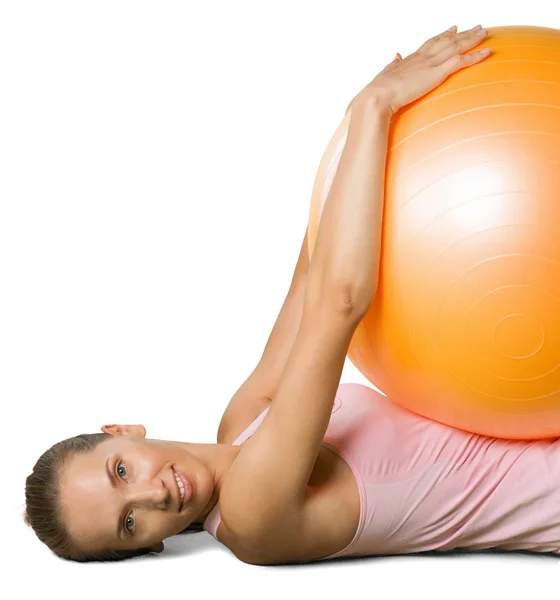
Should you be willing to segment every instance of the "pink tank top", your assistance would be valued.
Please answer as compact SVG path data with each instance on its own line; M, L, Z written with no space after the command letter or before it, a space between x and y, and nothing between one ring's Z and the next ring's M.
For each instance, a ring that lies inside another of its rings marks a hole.
M355 476L360 495L360 517L354 537L347 546L321 560L341 557L451 550L458 548L473 550L495 548L560 554L560 438L534 441L499 440L457 430L417 415L396 405L371 388L358 384L348 383L339 385L324 443L344 458ZM204 521L203 527L215 537L220 518L219 502ZM268 413L268 407L232 444L242 444L258 427Z

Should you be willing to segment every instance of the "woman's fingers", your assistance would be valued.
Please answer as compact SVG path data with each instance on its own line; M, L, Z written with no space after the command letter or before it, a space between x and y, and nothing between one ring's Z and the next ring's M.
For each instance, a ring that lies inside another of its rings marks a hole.
M458 33L449 30L440 34L429 40L418 50L418 54L424 55L430 57L435 57L444 50L451 51L455 48L460 51L465 51L470 47L470 44L478 44L486 37L487 31L482 29L480 25L478 25L472 29ZM443 59L446 60L450 56L447 56Z
M476 30L471 30L455 36L456 40L449 40L447 44L441 46L439 52L431 57L430 61L438 70L442 69L444 78L458 70L482 61L489 56L491 51L488 47L478 51L467 52L477 46L485 40L487 36L487 31L483 29L479 28Z
M486 39L487 35L487 30L481 29L477 31L471 30L448 38L437 47L434 47L430 58L437 64L443 63L456 55L462 54L476 47Z
M446 73L450 74L460 69L482 61L489 56L491 50L489 47L478 51L465 54L456 54L447 59L441 66Z

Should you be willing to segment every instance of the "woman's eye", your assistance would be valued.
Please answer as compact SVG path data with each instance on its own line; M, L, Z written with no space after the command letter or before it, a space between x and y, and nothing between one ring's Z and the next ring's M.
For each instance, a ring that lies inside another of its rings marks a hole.
M126 517L125 522L125 529L131 534L135 524L133 515L132 514L130 514Z
M125 466L121 463L120 463L117 468L117 472L118 476L122 478L126 476L126 470Z

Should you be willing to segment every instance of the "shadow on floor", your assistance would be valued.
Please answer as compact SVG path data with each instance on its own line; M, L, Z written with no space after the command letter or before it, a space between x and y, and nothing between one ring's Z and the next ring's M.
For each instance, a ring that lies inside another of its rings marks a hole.
M537 553L529 551L507 551L499 549L491 549L475 551L459 549L442 552L438 551L433 551L416 553L383 555L356 557L345 557L323 561L317 561L310 563L285 563L281 565L270 565L276 567L288 566L295 567L309 567L350 561L354 562L373 561L377 562L389 560L400 560L408 557L427 558L438 557L439 560L448 560L459 557L463 560L467 557L489 556L507 557L517 560L530 561L534 560L551 559L560 560L560 555L552 553ZM192 554L196 554L217 548L232 555L230 551L216 540L206 531L181 533L164 541L165 547L164 552L156 555L152 554L140 558L148 559L155 556L159 559L182 557L187 557Z

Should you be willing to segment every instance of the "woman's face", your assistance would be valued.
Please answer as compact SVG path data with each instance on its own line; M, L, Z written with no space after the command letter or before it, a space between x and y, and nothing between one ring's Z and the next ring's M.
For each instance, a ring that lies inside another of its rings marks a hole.
M179 533L199 517L211 499L214 486L211 472L202 461L176 443L162 440L145 439L145 429L141 426L124 426L126 435L116 426L108 426L102 429L107 433L116 433L87 453L77 454L69 459L61 472L60 495L63 519L71 535L83 549L92 552L103 550L124 550L146 548L161 552L163 539ZM176 469L186 477L185 499L180 511L180 492L175 476Z

